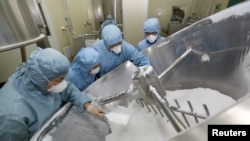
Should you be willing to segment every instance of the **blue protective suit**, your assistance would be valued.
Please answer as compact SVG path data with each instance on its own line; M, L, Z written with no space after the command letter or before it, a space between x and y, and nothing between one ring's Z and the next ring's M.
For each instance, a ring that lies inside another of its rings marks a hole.
M83 104L91 100L86 94L82 94L72 83L68 82L68 86L63 92L59 93L52 93L48 92L45 88L48 83L48 79L50 81L58 77L66 74L68 70L69 66L69 62L62 54L55 50L50 48L44 49L38 48L32 52L26 63L22 64L9 78L5 85L0 89L0 138L1 141L28 141L33 135L62 105L62 101L69 102L73 102L82 112L84 109Z
M93 48L89 47L86 48L82 48L77 54L70 68L67 76L66 79L67 80L73 83L82 91L87 87L93 82L95 81L96 77L96 75L95 74L91 74L90 71L94 65L100 64L100 60L98 52L96 52Z
M141 51L147 48L160 41L166 38L161 36L160 35L160 27L159 20L156 18L149 18L151 19L147 19L144 23L143 30L144 28L144 33L147 32L157 32L157 38L155 42L154 43L150 43L146 38L140 41L139 42L137 48L140 52Z
M99 53L101 62L100 65L101 70L100 68L99 76L103 76L104 75L126 61L130 61L135 65L139 67L142 66L151 65L148 58L145 56L140 52L131 44L122 39L122 34L120 30L117 26L113 25L108 25L103 29L102 34L102 39L97 41L91 45ZM113 45L121 41L122 41L121 53L120 54L116 54L110 51L109 46Z

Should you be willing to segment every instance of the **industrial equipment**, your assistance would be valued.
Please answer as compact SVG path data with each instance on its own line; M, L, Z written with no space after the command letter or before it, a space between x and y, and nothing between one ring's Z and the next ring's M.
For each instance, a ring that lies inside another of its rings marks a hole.
M44 22L38 7L36 0L14 0L12 1L1 1L0 4L0 19L1 17L0 26L1 31L0 34L0 52L6 51L17 48L20 48L21 53L23 62L26 61L26 55L25 46L39 41L43 39L46 35L42 32L46 26Z

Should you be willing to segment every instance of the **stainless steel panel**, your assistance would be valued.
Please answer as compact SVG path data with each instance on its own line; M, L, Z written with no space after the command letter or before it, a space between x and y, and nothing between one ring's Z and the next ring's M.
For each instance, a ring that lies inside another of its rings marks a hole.
M33 18L39 16L40 16L39 10L37 5L36 0L4 0L0 1L0 27L1 31L0 34L0 51L3 51L15 48L36 42L37 41L42 39L46 35L40 34L40 32L38 26L44 26L43 21L42 23L41 19L39 23L37 22L39 18Z
M122 0L92 0L92 4L94 16L96 30L100 30L100 24L106 19L108 15L111 15L114 19L117 22L118 26L122 26L123 22L122 15Z
M93 15L94 17L95 26L96 30L102 29L101 28L101 22L104 21L105 17L104 19L103 9L103 5L102 0L92 0Z
M105 136L109 134L111 130L108 123L106 118L97 118L93 116L87 112L78 112L80 111L76 107L71 104L73 103L68 103L62 107L37 133L29 140L32 141L80 141L84 140L91 141L105 141Z
M133 65L134 64L129 61L126 61L121 65L116 68L107 74L103 76L97 80L88 87L85 90L85 91L90 93L93 97L100 98L111 96L119 93L128 89L130 85L131 83L132 85L132 76L138 69L137 67Z
M250 100L249 93L248 95L244 97L240 100L234 105L215 115L199 125L182 132L182 134L178 134L175 136L166 140L167 141L207 141L208 137L208 125L217 125L215 124L222 125L249 125L250 123L250 119L249 121L250 115L249 110L250 104Z
M143 53L148 56L159 76L169 67L174 63L177 58L190 48L193 50L181 63L178 63L173 70L161 77L161 81L165 85L166 89L173 90L200 87L208 87L219 91L235 99L236 103L209 118L204 122L181 133L165 141L182 141L186 140L207 141L208 137L208 125L215 124L240 124L249 125L250 123L249 116L250 118L249 108L250 104L249 87L250 63L249 59L250 37L250 9L248 8L250 5L250 1L249 1L225 10L196 23L176 33L165 40L146 50Z
M122 17L122 0L103 0L103 5L104 19L105 17L105 20L108 15L112 15L112 16L117 23L117 24L121 24L123 23L122 20L123 22Z
M231 16L227 14L223 14L227 17L220 16L222 20L214 22L212 17L207 18L188 27L167 38L163 41L143 51L143 53L150 58L150 60L156 72L160 75L179 57L187 50L191 47L192 52L169 72L160 79L167 90L172 90L190 88L203 87L217 90L237 100L247 94L249 88L248 75L246 72L247 61L246 56L249 52L250 40L249 41L250 31L250 13L245 11L245 14L240 14L236 16Z

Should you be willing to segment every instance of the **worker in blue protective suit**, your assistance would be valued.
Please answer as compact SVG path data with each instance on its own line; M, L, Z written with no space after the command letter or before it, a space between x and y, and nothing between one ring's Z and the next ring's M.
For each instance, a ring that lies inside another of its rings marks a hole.
M79 51L74 59L70 68L67 76L66 79L67 80L73 83L78 87L81 92L93 82L96 80L96 74L99 72L100 68L100 60L99 53L95 51L96 50L91 47L85 47L87 48L83 48Z
M150 18L148 19L144 22L144 26L143 27L145 39L144 39L140 41L139 42L137 48L140 52L141 51L145 49L162 40L166 38L164 36L163 38L160 34L160 27L159 20L156 18Z
M116 21L115 21L111 15L108 15L106 19L101 25L101 29L102 29L107 25L112 24L117 25Z
M103 116L104 112L101 108L90 103L91 99L86 94L79 91L75 85L64 80L64 78L68 71L69 67L69 62L66 57L57 51L51 48L42 49L38 48L32 52L26 63L24 63L20 66L17 69L9 78L5 85L0 90L0 141L28 141L39 128L61 107L63 102L71 102L78 107L80 111L87 111L96 116Z
M122 34L120 30L117 26L113 25L108 25L106 26L105 26L102 32L102 39L97 41L92 44L92 47L99 53L100 57L100 71L98 74L99 77L104 75L118 66L124 62L128 60L132 62L135 65L139 67L144 66L151 66L149 59L140 52L131 44L122 39Z

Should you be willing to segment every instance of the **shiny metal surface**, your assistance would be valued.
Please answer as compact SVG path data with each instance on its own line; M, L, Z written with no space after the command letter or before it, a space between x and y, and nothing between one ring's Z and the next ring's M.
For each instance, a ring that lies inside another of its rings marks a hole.
M170 121L172 125L175 129L177 132L181 132L185 130L186 128L184 124L182 122L171 109L169 106L169 105L164 104L163 99L158 93L156 89L154 87L150 86L150 91L157 104L156 105L162 109L163 113L167 116Z
M166 93L164 87L161 82L158 76L155 72L152 67L146 66L143 67L139 67L139 72L138 70L135 74L134 72L133 79L135 87L142 87L140 91L142 91L139 93L146 93L143 95L147 96L150 94L145 94L150 92L144 92L145 90L148 91L150 86L153 86L161 97L165 97L166 95ZM149 98L147 99L151 99L153 98ZM146 84L143 84L144 83Z
M250 60L249 50L250 46L250 1L244 3L225 10L196 23L191 25L167 38L163 41L154 45L150 48L146 49L143 53L150 58L150 60L154 68L166 90L190 89L199 87L215 89L236 100L236 104L232 105L215 115L211 115L206 121L188 129L168 140L182 141L187 140L207 141L207 124L250 124L249 103L249 90ZM107 90L103 86L101 90ZM113 73L111 75L117 75L119 74Z
M94 18L96 30L100 30L101 28L101 26L100 26L103 21L106 20L106 19L108 15L112 15L112 16L117 23L118 25L118 27L122 27L123 22L122 15L122 0L92 0L92 5L94 16Z
M123 23L122 16L122 0L101 0L103 1L103 5L104 19L106 19L106 18L109 14L112 15L112 16L117 23L117 24L121 24Z
M0 52L16 48L30 44L40 40L46 36L42 34L41 35L39 28L41 28L45 26L43 20L41 20L41 17L36 0L3 0L1 1L0 2L0 30L1 28L0 37Z
M192 48L192 52L167 73L161 77L161 80L167 90L174 90L201 87L215 89L226 95L230 96L236 100L236 104L233 105L215 115L210 116L206 121L199 124L186 130L180 134L178 134L165 141L184 141L189 140L206 141L208 136L208 125L213 124L250 124L250 114L249 110L250 102L249 91L250 57L249 53L250 43L250 3L249 1L225 10L196 23L180 31L169 37L164 41L142 52L149 57L156 72L160 75L174 63L178 57L179 57L189 49L187 48Z
M111 130L108 123L106 118L97 118L93 116L87 112L79 112L79 110L74 106L70 103L68 103L62 107L57 113L55 113L53 117L37 132L35 134L30 140L31 141L80 141L84 140L93 141L103 141L105 140L105 136L109 134Z
M248 95L243 97L234 105L215 115L208 119L204 122L196 126L185 131L181 134L179 134L171 138L166 140L167 141L184 141L188 140L203 141L207 141L208 133L208 125L217 125L215 124L222 125L249 125L250 123L250 115L249 110L250 104L250 100L249 93Z
M250 42L249 38L250 34L250 14L246 5L250 5L248 1L244 4L239 6L241 10L237 13L231 11L236 11L237 7L229 8L219 13L209 17L192 25L191 25L167 38L163 41L143 51L143 53L149 57L154 69L161 78L160 79L167 90L171 90L201 87L205 87L217 90L235 99L236 100L246 95L249 87L248 76L246 73L247 62L246 57L249 51L249 46ZM193 51L166 74L162 76L162 73L170 67L189 47Z
M104 19L103 7L103 3L102 0L92 0L93 16L94 16L95 28L96 30L100 30L101 28L101 22L104 21L105 17Z
M169 66L168 67L167 69L162 72L159 76L160 79L167 75L167 73L168 73L174 68L184 59L192 52L192 48L189 48L178 58Z
M134 64L129 61L126 61L121 65L116 68L107 74L103 76L97 80L88 87L85 90L85 91L90 93L93 97L100 98L102 98L118 94L123 91L126 91L132 83L132 76L138 69L137 67L133 65Z

